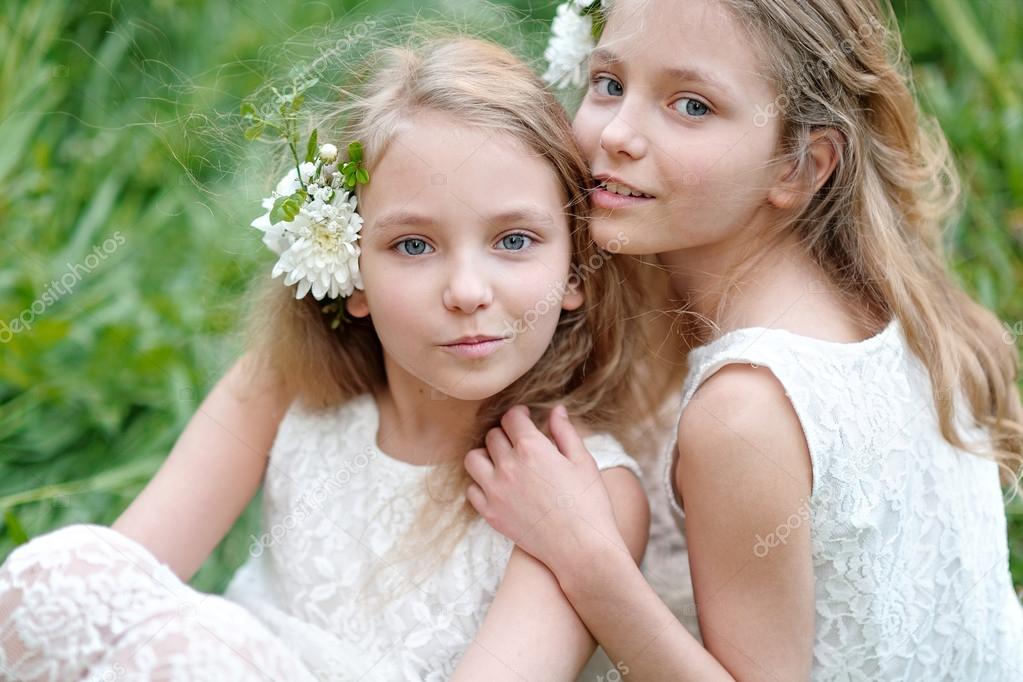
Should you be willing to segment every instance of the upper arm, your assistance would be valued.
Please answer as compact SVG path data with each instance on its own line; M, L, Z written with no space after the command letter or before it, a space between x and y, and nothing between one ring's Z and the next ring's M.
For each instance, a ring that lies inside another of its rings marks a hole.
M596 643L564 594L556 577L543 563L517 547L513 551L498 591L481 627L458 667L453 680L574 680L594 650ZM621 467L601 472L610 497L619 530L636 562L642 558L648 534L649 512L645 494L636 476ZM609 541L609 551L624 551Z
M807 443L797 416L780 383L768 369L735 364L727 365L705 381L683 413L678 428L679 461L673 476L685 502L687 544L701 631L706 648L738 679L762 678L767 671L781 679L807 678L811 669L814 631L814 590L809 523L812 468Z
M168 564L180 578L187 581L221 540L259 488L279 422L290 402L278 383L256 376L255 364L246 356L238 360L207 396L189 422L156 475L114 523L113 528L147 547L157 558Z

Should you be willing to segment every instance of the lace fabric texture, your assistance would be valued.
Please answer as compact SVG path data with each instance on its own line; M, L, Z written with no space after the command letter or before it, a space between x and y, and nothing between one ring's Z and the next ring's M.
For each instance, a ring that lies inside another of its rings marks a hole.
M24 681L85 680L100 682L127 680L176 680L218 681L313 680L299 660L246 610L217 596L200 593L185 585L144 547L108 527L77 524L39 537L13 552L0 570L0 679Z
M813 471L812 494L793 518L810 521L816 607L813 680L1023 680L1023 613L1010 576L1004 506L996 463L955 449L942 438L927 370L908 348L898 321L894 319L880 334L859 343L845 344L818 340L775 329L751 328L734 331L691 352L680 412L689 406L700 384L728 363L746 363L768 368L782 384L798 416L808 443ZM666 448L661 473L668 500L679 517L684 516L673 483L675 447ZM986 442L987 434L960 411L960 431L971 442ZM782 541L783 528L749 548L756 558Z
M280 425L271 453L264 483L262 536L253 539L249 559L238 571L222 597L201 594L186 585L140 545L108 528L76 525L38 538L15 551L0 571L0 670L13 679L70 680L111 673L135 679L420 680L447 680L474 636L497 590L514 545L477 517L444 561L434 566L426 556L402 556L401 548L426 496L428 467L411 465L386 455L375 446L380 420L372 397L365 395L337 408L313 413L294 403ZM639 467L614 438L601 433L584 439L600 468L625 467L640 475Z

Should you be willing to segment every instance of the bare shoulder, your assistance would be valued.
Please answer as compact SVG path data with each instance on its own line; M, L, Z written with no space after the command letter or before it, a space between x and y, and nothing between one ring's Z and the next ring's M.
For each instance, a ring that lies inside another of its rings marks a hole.
M716 476L748 476L759 472L764 482L776 476L786 476L809 486L813 477L808 445L800 421L780 381L768 368L736 363L726 365L704 381L684 410L678 425L679 463L674 475L681 491L681 478L688 473L693 476L705 471Z
M814 616L813 579L810 524L785 526L811 493L812 469L807 444L797 416L781 384L768 368L730 363L708 378L684 410L679 425L678 461L673 479L685 502L689 561L705 645L738 679L759 679L765 670L777 671L783 679L806 679L811 665ZM784 543L766 553L759 552L754 540L782 526L790 530ZM744 642L741 652L733 643Z

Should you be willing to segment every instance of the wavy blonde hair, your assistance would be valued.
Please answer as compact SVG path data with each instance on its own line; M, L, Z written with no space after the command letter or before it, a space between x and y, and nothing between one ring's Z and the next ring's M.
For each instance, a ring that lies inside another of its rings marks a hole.
M760 48L779 96L774 104L781 119L781 161L795 161L797 171L810 178L808 142L813 131L829 127L845 138L835 172L817 193L806 197L795 218L780 226L779 237L795 229L815 260L850 299L866 303L869 317L898 317L910 347L929 372L943 437L955 446L995 460L1000 466L1003 482L1019 493L1023 462L1023 416L1017 383L1018 359L1015 347L1002 341L1002 327L995 315L970 298L953 279L943 251L942 232L956 217L961 192L958 175L945 138L936 121L922 113L915 98L908 63L892 8L888 0L722 0ZM988 428L990 443L966 443L955 428L959 386L976 423Z
M563 189L572 240L572 271L578 273L585 304L576 311L563 311L549 347L538 363L515 383L483 403L473 439L465 444L465 450L481 446L484 435L512 405L527 404L540 424L559 401L571 414L591 426L623 436L635 405L636 387L630 372L643 336L632 316L642 291L621 284L633 274L629 261L598 249L590 238L586 219L589 170L575 142L566 112L525 64L499 45L458 36L376 49L354 73L353 83L337 86L337 97L318 126L321 139L362 141L369 171L384 154L398 126L421 111L440 112L463 124L512 136L547 163ZM260 273L248 326L252 354L285 385L288 393L314 409L337 405L362 394L378 391L385 383L383 351L371 319L353 319L334 330L315 299L295 300L293 289ZM433 528L432 547L453 546L476 514L467 502L458 505L470 480L460 462L437 467L442 483L430 486L430 497L436 504L421 516L418 528Z

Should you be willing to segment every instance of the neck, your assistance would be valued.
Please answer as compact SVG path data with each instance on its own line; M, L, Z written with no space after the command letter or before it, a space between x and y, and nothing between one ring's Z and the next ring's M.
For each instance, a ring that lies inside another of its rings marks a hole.
M417 465L438 464L455 461L463 457L471 447L478 421L477 417L482 401L458 400L444 395L396 366L389 358L384 358L388 384L379 390L376 396L380 414L380 425L377 437L379 447L391 456Z
M692 330L698 341L704 339L716 331L723 333L745 327L783 328L810 336L832 336L859 339L864 331L849 322L856 316L838 289L792 235L766 251L749 248L749 244L723 243L659 254L657 260L669 270L671 286L676 297L685 303L685 309L694 320ZM743 260L749 254L754 260Z

